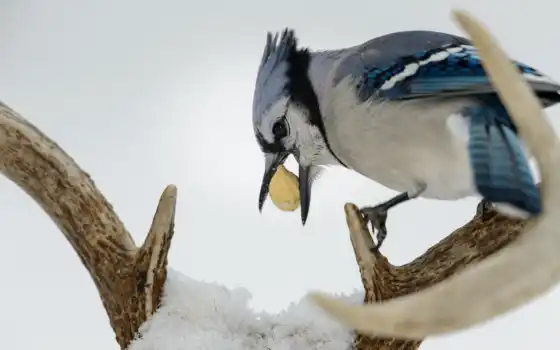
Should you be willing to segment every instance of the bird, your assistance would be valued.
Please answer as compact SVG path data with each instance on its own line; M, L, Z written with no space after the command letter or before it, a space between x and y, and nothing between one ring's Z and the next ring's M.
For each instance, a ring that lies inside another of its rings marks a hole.
M319 174L329 167L341 166L358 173L398 193L384 202L361 208L360 212L372 232L377 231L374 250L379 250L387 235L386 223L389 209L419 197L447 201L477 196L485 203L509 215L526 218L542 212L542 199L530 166L532 158L484 68L477 50L469 39L444 32L417 30L388 33L359 44L340 49L316 50L300 46L294 29L286 28L278 32L267 32L265 45L257 72L253 97L252 121L255 138L264 158L265 168L257 200L260 213L267 198L269 183L276 170L291 154L298 162L301 222L305 226L310 210L312 185ZM560 84L534 67L509 58L537 96L545 109L560 102Z

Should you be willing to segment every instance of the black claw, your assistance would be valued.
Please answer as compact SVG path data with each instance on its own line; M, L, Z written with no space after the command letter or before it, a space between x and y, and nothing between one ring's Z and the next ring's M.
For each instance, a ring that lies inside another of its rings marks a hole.
M372 252L377 252L381 247L387 235L386 223L387 217L387 208L381 205L374 207L366 207L361 209L360 212L369 225L370 223L371 225L372 234L376 231L376 245L372 248Z
M487 215L494 209L494 205L486 199L482 199L477 206L477 215L481 216L483 218L481 219L486 219Z
M373 253L378 252L384 241L387 235L386 223L387 217L387 211L391 208L399 204L410 200L408 193L404 192L374 207L366 207L359 210L367 224L371 224L372 235L377 229L376 237L377 243L371 250Z

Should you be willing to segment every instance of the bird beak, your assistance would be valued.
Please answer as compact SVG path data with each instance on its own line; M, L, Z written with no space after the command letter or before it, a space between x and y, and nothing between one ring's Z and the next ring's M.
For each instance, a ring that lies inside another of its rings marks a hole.
M309 212L310 207L312 182L316 175L320 172L320 168L309 165L305 165L299 164L299 171L298 176L299 182L300 206L301 220L303 225L305 225ZM274 154L270 153L265 155L265 170L260 190L259 199L259 211L262 211L263 206L269 191L269 186L272 178L280 165L282 165L291 152L282 152ZM299 157L298 152L294 150L294 156L298 159Z
M260 189L258 206L261 213L262 209L267 196L268 196L270 183L279 166L283 164L290 152L281 152L279 153L269 153L265 154L265 169Z
M311 184L312 178L310 168L311 170L311 166L302 166L300 163L298 176L299 180L300 204L300 209L302 225L305 225L309 212L311 196Z

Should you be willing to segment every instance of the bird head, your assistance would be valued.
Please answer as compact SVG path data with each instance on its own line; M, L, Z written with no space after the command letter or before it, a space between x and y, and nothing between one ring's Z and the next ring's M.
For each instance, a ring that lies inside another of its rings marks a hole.
M323 125L317 97L310 80L308 73L311 56L307 49L298 49L294 30L285 29L281 35L268 33L265 48L257 76L253 102L253 126L256 139L264 155L265 168L260 190L258 204L261 211L269 191L269 184L278 167L286 160L289 155L293 155L299 165L299 184L302 225L306 222L310 206L312 184L322 170L320 166L327 150Z

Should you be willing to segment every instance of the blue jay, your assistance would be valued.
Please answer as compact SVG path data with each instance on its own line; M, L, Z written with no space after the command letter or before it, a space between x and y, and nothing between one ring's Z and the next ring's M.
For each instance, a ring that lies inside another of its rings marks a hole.
M541 198L529 165L530 156L519 137L515 126L484 71L476 49L468 39L449 34L431 31L407 31L388 34L356 46L337 50L315 51L299 47L293 30L286 29L281 33L268 33L266 43L258 71L253 99L253 126L256 139L264 155L265 167L258 203L260 212L267 196L269 183L279 165L291 154L299 163L299 182L302 225L307 221L310 205L312 184L317 175L326 167L336 165L351 169L400 194L378 205L362 208L361 214L377 233L376 249L380 247L387 234L385 225L389 208L418 197L446 200L455 200L472 196L481 196L486 204L499 205L510 214L525 216L540 214ZM513 62L546 108L560 102L560 85L537 70L517 61Z

